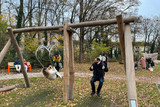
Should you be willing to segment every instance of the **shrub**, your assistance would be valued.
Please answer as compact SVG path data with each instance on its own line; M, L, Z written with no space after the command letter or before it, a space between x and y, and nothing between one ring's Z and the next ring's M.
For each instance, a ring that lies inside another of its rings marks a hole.
M102 43L102 47L101 48L101 44L94 41L91 46L92 47L91 54L92 58L94 58L98 57L101 52L108 53L110 51L110 47L106 47L106 46L107 45ZM88 54L88 56L89 56L89 55Z

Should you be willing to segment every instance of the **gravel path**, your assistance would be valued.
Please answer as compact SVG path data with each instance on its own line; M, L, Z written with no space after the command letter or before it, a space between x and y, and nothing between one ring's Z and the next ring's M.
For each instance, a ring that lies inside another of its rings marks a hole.
M136 81L140 81L149 83L153 83L160 84L160 77L154 77L156 78L150 77L136 77ZM17 73L15 74L9 73L11 74L1 74L0 76L0 80L4 80L13 79L23 78L23 74L22 73L18 74ZM105 79L117 79L124 80L127 78L123 75L118 75L106 74L105 77ZM31 73L29 72L27 73L29 78L36 77L43 77L43 74L41 72L37 73ZM75 76L80 77L90 77L94 74L90 73L75 73ZM61 75L63 75L63 72L61 72Z

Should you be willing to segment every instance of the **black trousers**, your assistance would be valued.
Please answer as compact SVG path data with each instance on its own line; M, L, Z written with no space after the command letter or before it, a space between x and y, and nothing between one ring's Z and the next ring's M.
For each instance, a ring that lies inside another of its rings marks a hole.
M100 93L100 91L102 87L104 80L104 76L96 76L94 75L91 79L90 84L91 82L92 92L96 93L95 92L95 86L94 82L99 81L99 84L97 89L97 93Z

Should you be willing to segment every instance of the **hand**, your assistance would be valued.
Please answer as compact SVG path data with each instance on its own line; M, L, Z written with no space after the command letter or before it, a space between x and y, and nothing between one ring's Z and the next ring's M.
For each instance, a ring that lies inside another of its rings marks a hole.
M105 68L105 66L102 66L103 71Z
M61 72L63 69L64 68L60 68Z
M93 69L93 66L91 66L91 69Z

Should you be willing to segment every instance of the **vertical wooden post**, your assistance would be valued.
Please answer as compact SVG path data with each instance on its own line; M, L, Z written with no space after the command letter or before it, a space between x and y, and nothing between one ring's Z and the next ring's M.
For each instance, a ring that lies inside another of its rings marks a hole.
M72 100L74 96L74 51L73 44L72 35L72 31L69 36L69 47L70 61L70 82L69 86L70 84L69 93L69 99Z
M127 88L128 92L129 106L130 107L134 106L135 107L135 106L138 107L138 103L137 96L136 88L135 73L134 66L133 51L132 44L131 35L131 31L130 26L129 24L125 24L125 31L124 35L125 47L125 54L126 58L125 56L126 61L125 66L126 64L125 68L126 66L126 72Z
M27 74L25 70L23 57L17 42L14 35L11 27L8 27L7 29L11 38L11 40L14 45L17 52L18 56L20 60L21 65L23 74L25 81L27 87L31 87L30 86L29 80Z
M64 57L64 75L63 80L64 78L64 83L63 98L63 103L66 104L68 103L69 97L69 32L67 31L68 25L68 24L69 23L65 22L63 27L64 41L64 55L63 53Z
M120 43L122 56L123 56L124 65L125 67L125 48L124 35L124 25L122 17L122 15L119 15L115 18L117 18L117 21L119 34Z

